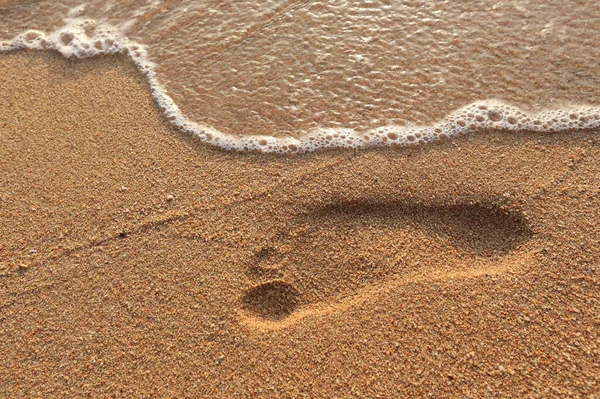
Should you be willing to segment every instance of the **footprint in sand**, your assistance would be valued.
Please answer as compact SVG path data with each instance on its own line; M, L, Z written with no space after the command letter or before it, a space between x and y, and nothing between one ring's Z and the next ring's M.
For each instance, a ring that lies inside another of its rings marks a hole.
M243 302L246 309L259 317L269 320L280 320L286 318L295 310L298 305L300 297L299 291L292 285L282 280L272 280L253 287L245 292L243 298Z
M247 322L266 323L273 327L288 325L310 314L329 313L333 309L352 303L353 298L364 298L366 292L372 293L392 280L409 282L434 276L440 278L462 272L472 275L490 273L505 259L515 254L531 234L524 217L492 203L463 203L451 205L424 204L414 202L363 200L365 201L340 202L317 207L309 207L295 217L294 222L274 234L269 240L273 245L263 247L254 254L253 262L248 269L248 276L257 283L242 293L241 302Z

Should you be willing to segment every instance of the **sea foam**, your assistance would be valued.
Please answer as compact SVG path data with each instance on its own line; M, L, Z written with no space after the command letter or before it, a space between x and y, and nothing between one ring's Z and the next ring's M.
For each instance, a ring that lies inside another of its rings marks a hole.
M51 32L28 30L5 42L0 42L0 52L23 49L42 50L54 50L66 57L87 58L102 54L120 54L130 57L138 68L147 78L154 98L168 120L183 130L196 136L202 141L226 150L249 151L284 154L309 152L332 148L362 148L386 146L407 146L434 142L444 137L452 137L489 129L513 131L551 132L594 129L600 127L600 107L584 106L571 106L559 109L526 112L514 106L495 100L478 101L456 110L438 122L427 126L409 125L390 125L359 131L347 128L324 128L312 130L299 137L278 137L267 135L238 136L224 133L212 127L195 122L185 116L160 82L155 71L156 67L148 55L146 46L128 38L126 34L128 22L118 27L80 16L84 6L72 9L65 21L64 26Z

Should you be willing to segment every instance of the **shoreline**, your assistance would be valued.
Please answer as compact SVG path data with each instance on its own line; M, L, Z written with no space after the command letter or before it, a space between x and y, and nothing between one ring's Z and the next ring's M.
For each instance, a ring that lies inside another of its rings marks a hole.
M299 154L342 149L363 150L430 145L442 140L451 139L486 131L500 131L504 133L525 133L529 132L554 133L584 132L597 131L600 127L600 108L589 104L563 104L562 108L543 108L532 111L526 111L508 103L494 99L485 99L462 105L439 120L427 125L412 124L379 126L360 131L345 127L335 128L319 127L298 136L253 134L249 135L225 133L211 126L187 118L157 78L156 65L148 59L143 45L130 42L128 38L114 39L111 47L99 50L92 45L93 38L78 37L68 44L58 43L62 34L57 30L47 35L39 31L33 31L35 39L27 40L27 31L17 36L5 50L0 47L0 52L9 55L14 52L29 51L39 51L63 56L67 60L79 62L98 57L119 57L121 61L133 65L145 83L165 121L204 144L227 151L250 152L285 155ZM76 18L73 22L84 24Z

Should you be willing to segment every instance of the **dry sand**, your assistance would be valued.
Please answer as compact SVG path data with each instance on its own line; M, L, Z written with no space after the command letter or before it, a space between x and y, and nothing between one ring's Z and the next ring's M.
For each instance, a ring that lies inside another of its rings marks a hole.
M241 397L593 397L600 389L600 247L600 145L597 132L550 135L487 133L448 141L423 148L333 152L287 157L225 153L202 145L171 127L154 105L144 80L131 65L115 57L72 62L53 54L17 53L0 55L0 397L105 397L210 398Z

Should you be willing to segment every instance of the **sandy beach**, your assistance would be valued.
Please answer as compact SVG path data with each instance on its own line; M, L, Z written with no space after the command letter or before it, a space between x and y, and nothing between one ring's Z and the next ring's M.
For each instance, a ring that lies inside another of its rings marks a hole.
M119 56L70 61L54 53L17 52L0 55L0 392L2 398L70 397L207 398L343 397L370 398L429 397L594 398L600 389L600 141L597 131L552 134L483 132L422 147L332 151L283 157L270 155L229 153L203 145L165 120L154 103L142 74Z

